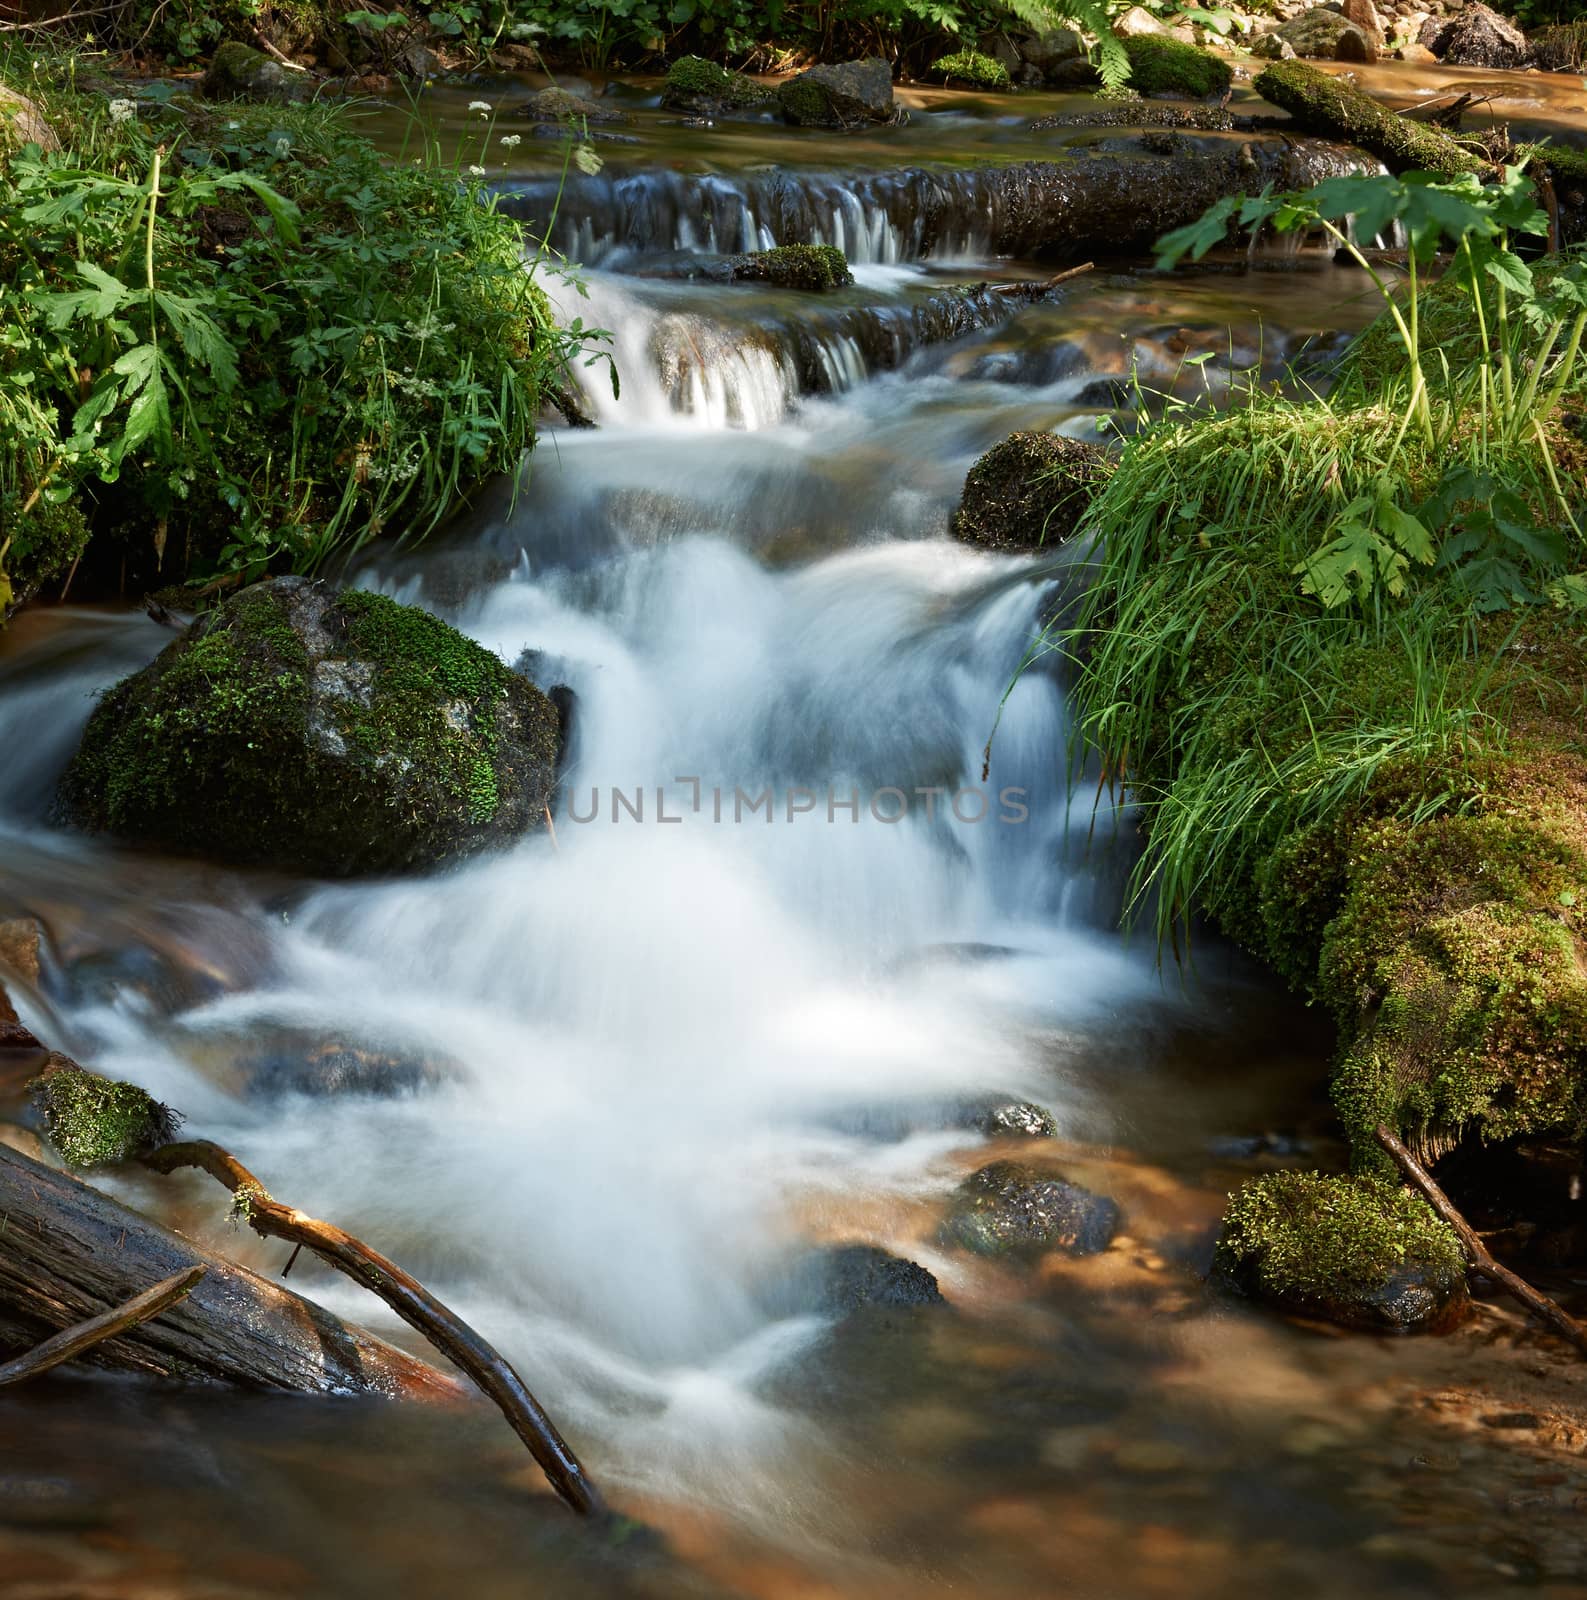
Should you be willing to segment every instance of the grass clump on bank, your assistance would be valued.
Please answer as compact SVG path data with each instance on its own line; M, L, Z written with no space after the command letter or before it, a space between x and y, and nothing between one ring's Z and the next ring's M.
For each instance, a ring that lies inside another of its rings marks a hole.
M86 546L85 572L151 587L183 579L310 569L378 534L422 536L489 474L513 470L534 435L542 399L579 349L579 331L560 328L524 263L521 229L495 211L474 180L433 158L388 165L357 132L351 110L125 97L116 86L85 84L70 61L26 74L26 87L62 139L59 153L25 145L0 165L0 295L8 306L0 378L0 567L30 588L64 575Z
M1365 238L1392 215L1412 237L1410 283L1361 342L1330 398L1295 401L1253 390L1220 417L1181 408L1130 441L1089 522L1104 540L1080 624L1088 648L1077 687L1081 728L1138 799L1147 836L1133 903L1171 944L1198 908L1334 1012L1342 1041L1334 1097L1362 1168L1382 1166L1370 1130L1383 1120L1432 1158L1464 1139L1587 1130L1587 968L1580 959L1587 901L1587 544L1584 540L1587 262L1579 253L1532 270L1510 250L1512 236L1547 229L1513 172L1501 185L1349 178L1301 195L1228 203L1163 244L1168 258L1222 233L1229 218L1341 230L1349 213ZM1438 289L1429 295L1418 276L1450 223L1458 248Z

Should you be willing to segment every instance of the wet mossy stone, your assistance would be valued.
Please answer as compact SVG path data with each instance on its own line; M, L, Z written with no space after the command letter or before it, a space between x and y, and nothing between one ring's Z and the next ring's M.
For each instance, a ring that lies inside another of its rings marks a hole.
M182 1117L134 1084L110 1079L84 1070L63 1056L52 1055L43 1073L30 1084L33 1101L41 1115L51 1143L71 1167L90 1168L133 1160L173 1141Z
M941 1232L942 1241L985 1256L1026 1258L1055 1251L1071 1255L1093 1254L1106 1249L1118 1227L1119 1210L1115 1202L1050 1174L1015 1161L998 1161L972 1174L960 1187Z
M774 90L747 75L733 72L703 58L691 55L680 58L669 66L662 90L661 103L664 107L699 114L720 114L725 112L750 110L771 105L775 99Z
M236 41L227 41L218 46L201 83L202 94L209 100L243 99L267 102L289 103L308 99L312 91L312 81L307 73L293 71L262 52Z
M950 84L988 90L1007 90L1012 87L1008 69L1001 61L973 49L963 49L952 54L941 57L932 63L929 72L931 77L941 79Z
M341 592L302 577L256 584L200 620L146 668L111 689L92 716L59 788L57 814L66 822L147 846L334 877L420 867L503 844L542 824L554 792L560 730L550 699L493 655L429 613L362 590Z
M1023 552L1055 547L1073 532L1112 471L1111 458L1099 446L1042 431L1022 431L1011 435L977 460L967 476L961 501L951 520L951 532L960 541L993 550Z
M1130 86L1141 95L1170 94L1204 99L1223 94L1232 83L1232 70L1227 62L1196 46L1156 35L1142 35L1122 41L1131 66Z
M1296 56L1330 60L1334 59L1340 39L1353 25L1340 11L1317 5L1283 24L1269 37L1289 45Z
M812 1305L828 1315L846 1315L868 1306L902 1309L946 1304L934 1275L924 1267L872 1245L847 1245L819 1251L804 1264L800 1275L807 1275Z
M734 281L767 282L777 287L819 292L852 285L854 281L846 256L836 246L799 244L782 246L730 258L731 276Z
M1466 1263L1456 1236L1419 1196L1378 1177L1325 1177L1316 1172L1271 1172L1246 1183L1231 1197L1215 1253L1214 1274L1236 1291L1289 1312L1371 1332L1443 1331L1459 1320L1467 1304Z
M601 103L559 88L547 88L535 92L514 110L514 114L540 124L558 125L566 122L598 124L628 123L632 120L629 114L619 108Z
M815 66L778 86L777 97L786 121L802 126L847 127L896 119L891 68L884 59L873 57L848 62Z

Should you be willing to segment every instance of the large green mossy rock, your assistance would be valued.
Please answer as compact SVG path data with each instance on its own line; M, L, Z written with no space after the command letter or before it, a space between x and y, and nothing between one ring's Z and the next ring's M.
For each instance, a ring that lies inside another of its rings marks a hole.
M153 847L325 875L383 872L423 866L503 844L542 823L554 792L561 723L551 700L490 653L428 613L361 590L341 592L300 577L257 584L196 623L149 666L112 689L93 715L59 789L58 813L64 821Z
M1227 62L1196 46L1166 37L1143 35L1122 42L1131 66L1130 87L1142 95L1181 95L1193 98L1208 98L1225 93L1232 81L1232 70Z
M961 501L951 520L951 533L963 542L998 551L1028 552L1055 547L1074 532L1113 469L1111 457L1095 444L1035 430L1015 432L978 459L967 476Z
M1458 1240L1422 1199L1387 1181L1373 1177L1332 1177L1288 1171L1269 1174L1247 1182L1231 1198L1214 1258L1216 1275L1238 1291L1288 1312L1365 1330L1395 1332L1440 1331L1459 1321L1467 1304L1466 1263Z

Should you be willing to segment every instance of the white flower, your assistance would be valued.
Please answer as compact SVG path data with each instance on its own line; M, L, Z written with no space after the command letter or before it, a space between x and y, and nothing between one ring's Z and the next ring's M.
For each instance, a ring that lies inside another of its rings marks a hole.
M512 25L508 30L509 36L516 40L528 39L545 32L544 27L535 23L521 22Z
M584 174L593 176L599 173L603 165L603 159L592 146L586 143L581 143L574 152L574 162Z
M136 114L136 105L134 101L129 99L118 99L110 101L108 109L109 116L112 123L117 124L131 120Z
M486 171L483 166L475 165L469 165L466 170L469 176L477 178L482 178L486 175Z
M285 158L289 153L292 147L290 138L286 136L280 136L274 142L275 155L279 158Z
M504 136L498 141L501 146L508 149L516 148L521 142L521 136L516 134Z
M471 113L477 112L488 117L492 110L491 105L487 102L481 101L471 101L467 109Z

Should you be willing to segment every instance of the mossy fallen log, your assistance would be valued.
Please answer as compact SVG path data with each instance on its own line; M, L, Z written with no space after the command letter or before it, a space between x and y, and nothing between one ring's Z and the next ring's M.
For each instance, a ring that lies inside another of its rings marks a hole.
M1490 163L1442 130L1410 121L1382 105L1348 81L1296 60L1271 64L1256 78L1254 88L1262 97L1288 114L1296 125L1307 132L1350 143L1378 157L1393 172L1424 171L1452 177L1489 170Z
M53 1170L5 1146L0 1149L0 1359L17 1355L67 1327L121 1304L153 1284L198 1265L206 1270L189 1294L158 1317L88 1349L78 1359L98 1367L150 1376L324 1395L358 1394L438 1401L461 1400L467 1392L453 1378L283 1287L192 1244L68 1174Z

